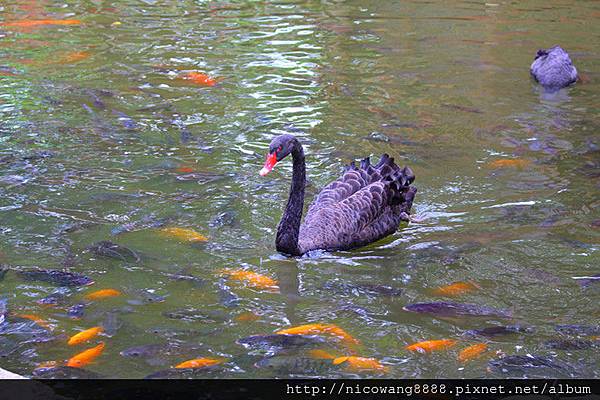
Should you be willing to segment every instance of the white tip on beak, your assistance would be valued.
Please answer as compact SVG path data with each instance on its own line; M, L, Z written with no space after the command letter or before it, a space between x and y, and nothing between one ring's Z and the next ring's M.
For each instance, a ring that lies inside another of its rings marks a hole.
M270 171L266 168L262 168L259 173L260 176L266 176Z

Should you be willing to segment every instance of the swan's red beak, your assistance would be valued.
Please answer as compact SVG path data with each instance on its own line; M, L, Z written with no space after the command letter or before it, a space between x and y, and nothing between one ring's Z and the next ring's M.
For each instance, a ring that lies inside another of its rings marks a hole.
M277 152L273 152L267 156L265 163L263 167L259 172L260 176L264 176L268 174L273 168L277 162Z

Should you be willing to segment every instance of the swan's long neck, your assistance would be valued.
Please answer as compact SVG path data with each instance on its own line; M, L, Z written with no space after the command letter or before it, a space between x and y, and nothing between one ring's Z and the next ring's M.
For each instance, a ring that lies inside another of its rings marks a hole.
M289 196L287 204L281 220L279 224L276 239L276 247L278 251L292 255L302 255L298 246L299 232L301 221L304 202L306 175L306 170L305 159L303 149L300 143L297 141L292 152L293 162L293 173Z

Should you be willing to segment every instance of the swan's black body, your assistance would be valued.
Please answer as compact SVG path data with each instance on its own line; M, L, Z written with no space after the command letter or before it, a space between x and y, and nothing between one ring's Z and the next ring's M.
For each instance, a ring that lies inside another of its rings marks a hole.
M568 86L576 82L578 77L577 70L573 65L568 53L558 46L548 49L542 49L538 51L534 60L530 68L531 75L545 88L552 91Z
M301 221L304 202L306 171L303 147L293 135L283 135L274 139L270 146L270 152L261 175L268 173L274 164L291 153L293 158L293 175L288 202L277 230L276 243L277 250L290 255L297 256L316 249L329 250L344 250L362 246L382 238L395 232L401 221L407 221L416 191L415 187L410 186L414 179L414 175L409 167L399 168L387 154L383 155L377 165L371 166L368 158L362 160L359 167L352 163L341 177L324 188L309 207L303 223ZM269 158L272 158L269 168Z

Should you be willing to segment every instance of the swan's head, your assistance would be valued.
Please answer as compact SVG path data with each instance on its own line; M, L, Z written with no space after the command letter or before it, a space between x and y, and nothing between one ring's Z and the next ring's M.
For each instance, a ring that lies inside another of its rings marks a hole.
M276 163L280 161L290 154L298 143L298 142L295 136L289 134L285 134L275 137L270 144L269 149L264 166L259 173L261 176L265 176L272 170Z

